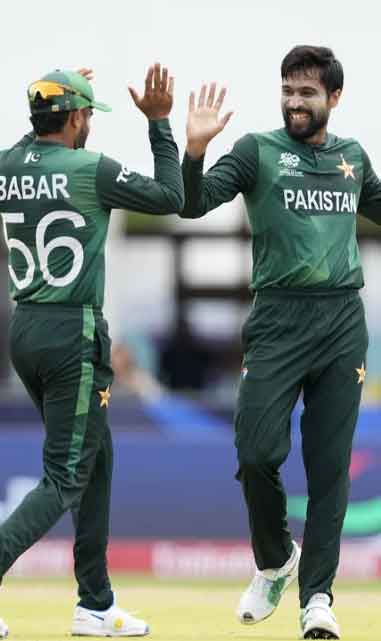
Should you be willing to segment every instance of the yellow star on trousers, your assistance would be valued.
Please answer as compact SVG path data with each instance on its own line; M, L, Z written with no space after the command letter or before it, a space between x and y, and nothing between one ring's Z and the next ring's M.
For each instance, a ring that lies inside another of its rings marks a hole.
M108 385L106 389L103 391L98 391L98 394L101 396L100 407L106 406L104 407L108 408L109 400L111 396L110 390L110 386Z
M366 373L366 371L364 367L364 363L362 363L361 368L356 368L356 371L359 377L358 380L358 384L363 383L365 379Z
M342 162L341 165L339 165L335 166L343 172L344 177L346 180L349 176L350 177L355 180L355 176L353 170L355 165L351 165L346 162L343 155L341 155Z

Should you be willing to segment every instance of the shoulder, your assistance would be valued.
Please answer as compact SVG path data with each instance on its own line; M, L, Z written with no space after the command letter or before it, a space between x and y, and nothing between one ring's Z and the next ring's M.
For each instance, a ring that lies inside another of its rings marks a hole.
M230 152L234 156L238 158L250 158L257 157L258 153L258 145L255 133L247 133L237 140L234 144Z
M290 140L284 128L268 131L252 134L255 138L258 145L284 145L290 142Z
M340 137L329 133L329 152L336 154L344 158L346 162L351 162L361 166L368 162L368 157L365 151L359 141L352 137Z
M336 149L340 148L344 149L345 148L355 150L362 150L362 147L358 140L352 137L341 137L331 133L332 132L328 132L327 137L328 135L328 144L330 149Z
M288 153L296 153L294 144L287 134L284 128L252 134L257 148L257 155L259 159L270 157L272 160L280 154L285 152Z
M351 137L345 137L339 136L329 131L328 130L327 134L330 144L334 144L359 145L359 143L355 138Z
M25 144L20 144L23 142L21 141L13 146L0 151L0 163L4 166L9 166L16 162L16 163L25 155L29 145L31 141L25 142Z
M66 148L67 159L72 163L74 167L78 167L78 169L91 165L97 166L102 156L101 153L92 152L84 149L79 149L75 150Z
M79 181L94 179L97 173L97 170L102 154L80 149L75 150L66 147L62 147L54 159L54 165L58 167L60 166L68 173L69 173Z

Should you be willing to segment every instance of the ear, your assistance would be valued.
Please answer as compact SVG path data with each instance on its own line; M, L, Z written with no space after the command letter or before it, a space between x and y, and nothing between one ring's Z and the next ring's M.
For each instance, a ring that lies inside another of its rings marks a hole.
M71 126L75 129L80 129L81 127L81 121L82 123L81 117L80 110L76 110L74 111L70 111L68 120Z
M329 96L328 102L331 109L336 107L339 102L342 92L342 90L340 89L335 90L337 91L332 92Z

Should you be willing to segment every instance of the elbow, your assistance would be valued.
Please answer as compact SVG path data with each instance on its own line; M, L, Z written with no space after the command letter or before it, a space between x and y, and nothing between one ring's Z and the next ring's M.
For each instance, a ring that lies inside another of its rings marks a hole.
M165 200L162 204L161 210L163 214L179 214L183 210L185 199L184 201L184 196L181 192L177 191L173 191L171 192L167 192Z
M155 195L156 201L155 205L158 206L160 213L165 215L172 214L179 214L184 207L185 200L184 191L181 183L177 185L160 185L159 191L158 189Z
M180 215L184 207L185 203L184 193L182 192L175 192L172 197L172 212Z

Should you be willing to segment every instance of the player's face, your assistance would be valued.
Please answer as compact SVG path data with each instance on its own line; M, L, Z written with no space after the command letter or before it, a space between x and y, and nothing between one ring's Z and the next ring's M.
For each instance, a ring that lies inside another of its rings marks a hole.
M313 69L308 72L296 72L282 81L282 91L281 106L286 128L290 136L298 140L308 142L318 142L319 134L324 133L327 125L331 109L337 102L341 92L336 92L328 96L326 88L321 84L318 69Z
M80 128L76 137L74 144L74 149L84 148L90 131L90 121L92 114L92 109L87 108L85 109L81 109L78 113L80 114L81 118Z

